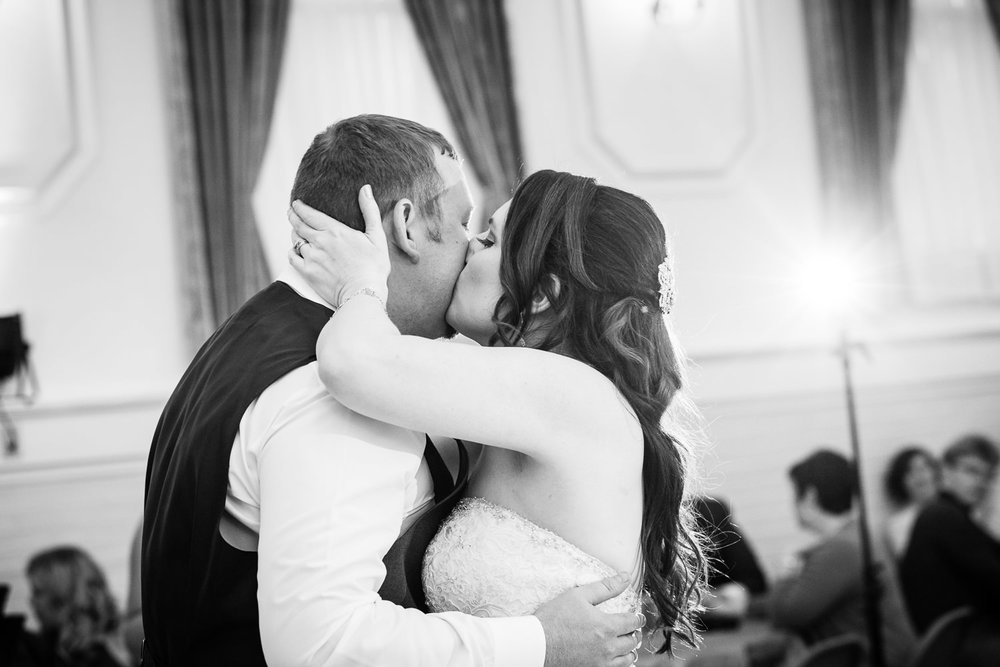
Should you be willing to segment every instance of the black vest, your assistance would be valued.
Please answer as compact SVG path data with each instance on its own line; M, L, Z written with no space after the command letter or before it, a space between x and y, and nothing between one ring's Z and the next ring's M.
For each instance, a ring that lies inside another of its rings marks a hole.
M211 337L197 354L166 405L154 435L147 467L141 575L146 664L159 667L233 664L264 667L256 594L257 553L237 550L223 540L218 529L224 508L231 451L245 409L270 385L293 370L314 361L316 339L333 312L300 296L284 283L276 282L253 297ZM431 445L426 451L439 503L398 540L386 557L387 577L379 595L404 606L425 607L419 572L425 546L460 495ZM461 480L468 468L463 450Z

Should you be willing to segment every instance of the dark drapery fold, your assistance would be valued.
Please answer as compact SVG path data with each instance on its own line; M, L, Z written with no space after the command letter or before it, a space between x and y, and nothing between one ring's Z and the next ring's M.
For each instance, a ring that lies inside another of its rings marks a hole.
M992 27L999 46L1000 46L1000 0L984 0L989 18Z
M484 187L482 207L488 215L508 197L521 174L523 159L516 107L506 21L501 0L406 0L406 6L443 97L460 142L476 176Z
M910 27L910 0L803 0L822 183L828 221L841 229L864 234L882 229L892 218L890 180L902 105Z
M197 345L246 300L269 282L269 275L252 208L252 194L266 147L288 21L291 0L168 0L164 10L169 27L172 90L170 94L174 150L177 210L183 257L187 263L185 293L193 343Z

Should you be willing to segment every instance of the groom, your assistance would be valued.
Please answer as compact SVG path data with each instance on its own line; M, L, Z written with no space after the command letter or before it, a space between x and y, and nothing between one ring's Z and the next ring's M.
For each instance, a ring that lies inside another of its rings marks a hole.
M408 604L400 558L386 557L395 542L442 493L431 480L438 457L423 436L352 413L329 396L316 376L315 341L332 311L291 268L234 314L199 351L165 408L152 443L147 471L142 558L142 593L147 665L495 665L499 667L627 664L638 622L634 615L605 615L592 606L621 592L627 582L613 579L574 589L540 608L533 617L482 619L457 613L425 614L381 598L379 592ZM371 183L383 212L391 250L388 314L403 333L434 338L450 334L444 318L456 278L464 263L472 201L454 148L439 133L403 119L368 115L343 120L317 136L300 163L291 197L362 228L355 195L364 183Z

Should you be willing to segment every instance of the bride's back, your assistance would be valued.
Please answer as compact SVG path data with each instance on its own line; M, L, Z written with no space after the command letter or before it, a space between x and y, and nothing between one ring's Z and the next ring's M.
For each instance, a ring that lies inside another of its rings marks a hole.
M642 485L643 433L638 421L616 389L593 369L586 369L585 380L594 390L582 393L595 423L566 424L538 422L538 430L524 433L527 438L567 438L568 442L551 442L551 447L527 447L533 454L499 447L483 447L469 486L468 495L446 521L425 554L423 578L428 601L432 611L459 611L485 616L514 616L528 614L568 588L622 572L631 572L633 585L623 594L601 605L605 612L637 611L641 610L643 489Z
M638 578L641 561L640 542L642 511L642 431L634 416L616 401L622 417L617 436L609 442L580 441L552 449L563 454L541 459L508 449L484 447L470 485L469 496L484 498L513 511L539 526L555 533L570 543L619 571L631 572ZM615 398L604 395L593 397L598 402ZM591 429L600 433L606 429Z

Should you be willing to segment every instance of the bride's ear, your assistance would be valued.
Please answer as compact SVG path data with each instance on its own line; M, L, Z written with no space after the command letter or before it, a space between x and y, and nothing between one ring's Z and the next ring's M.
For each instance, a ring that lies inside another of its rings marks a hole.
M387 231L390 242L398 248L401 253L409 258L412 263L418 263L420 255L416 244L411 237L409 229L411 224L415 221L416 210L412 201L404 198L398 201L391 212L389 229Z
M547 311L552 307L547 294L552 294L554 299L559 296L561 289L561 282L559 278L552 274L548 274L536 290L532 300L530 312L534 315Z

